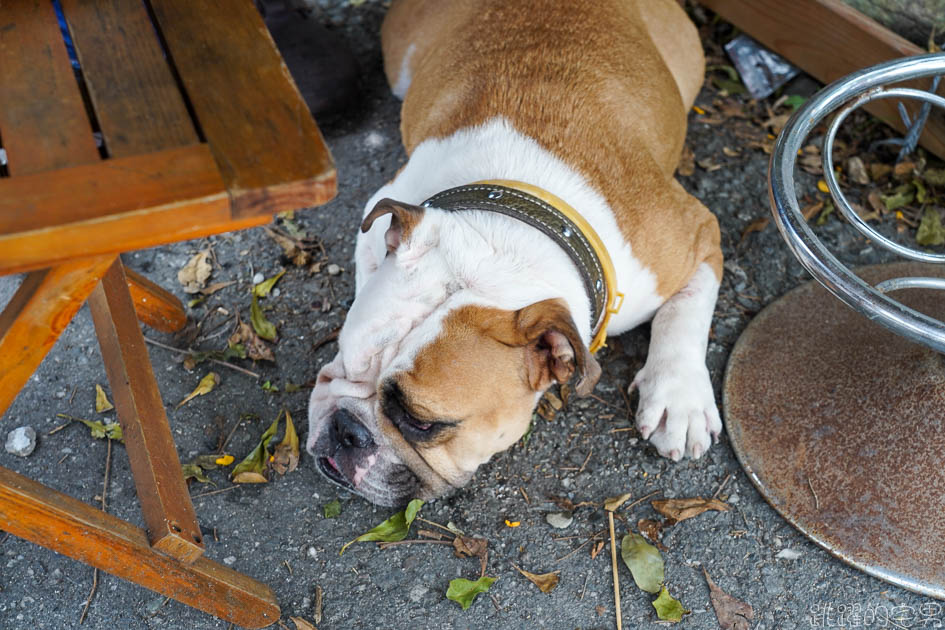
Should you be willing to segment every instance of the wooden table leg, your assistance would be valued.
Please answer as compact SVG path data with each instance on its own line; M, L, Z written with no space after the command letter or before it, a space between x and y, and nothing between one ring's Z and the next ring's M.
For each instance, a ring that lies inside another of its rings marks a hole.
M154 376L120 259L116 259L88 299L112 392L144 518L153 547L185 563L194 562L203 552L203 541L191 500L182 475L181 467L161 397Z
M187 324L187 314L180 300L175 296L147 278L125 267L125 273L129 290L134 304L138 319L150 327L165 333L173 333L182 329Z
M88 564L243 627L262 628L279 620L280 610L273 593L268 586L205 558L188 565L153 550L144 531L120 519L4 468L0 468L0 529Z
M29 273L0 315L0 418L33 373L112 263L114 256L71 262L55 267Z

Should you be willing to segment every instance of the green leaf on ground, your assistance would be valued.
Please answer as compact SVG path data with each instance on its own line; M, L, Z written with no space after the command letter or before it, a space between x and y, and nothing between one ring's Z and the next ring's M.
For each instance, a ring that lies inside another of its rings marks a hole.
M940 213L934 208L929 207L925 209L916 233L916 240L920 245L927 246L941 245L945 243L945 230L942 225Z
M211 485L215 485L206 475L203 468L196 464L183 464L181 467L184 480L186 481L192 478L201 483L210 483Z
M413 499L408 505L404 511L395 514L369 531L343 546L339 554L343 553L350 545L356 542L376 541L381 542L396 542L406 538L410 526L424 502L418 499Z
M265 475L270 456L268 445L276 433L281 417L281 413L262 435L257 445L232 471L231 478L234 483L264 483L268 481Z
M681 603L670 595L666 587L664 585L657 599L652 602L653 607L656 609L657 615L660 620L672 622L679 622L683 616L691 612L684 608Z
M261 384L261 388L265 391L272 393L276 393L280 391L277 385L272 384L270 380L267 380Z
M286 270L284 269L278 273L278 274L259 283L254 286L252 291L254 296L262 298L268 297L271 291L280 278L285 274Z
M630 570L635 582L640 589L652 593L659 592L664 580L664 562L658 549L646 541L640 534L630 533L623 538L621 545L621 557Z
M341 511L341 505L340 500L336 499L323 505L323 513L325 518L334 518L340 515Z
M451 580L446 594L447 598L460 604L463 610L468 609L479 593L487 592L492 585L498 578L484 576L475 581L462 578Z
M265 316L258 302L255 292L252 297L250 316L251 323L254 330L258 336L269 341L275 341L277 333L275 325L270 322Z
M911 184L904 184L894 189L890 195L879 195L886 207L888 211L892 211L907 205L913 202L915 198L915 190Z
M59 413L58 412L57 416L65 419L82 423L89 429L92 437L98 439L103 439L107 438L119 441L123 441L123 436L121 426L117 423L104 423L100 421L92 421Z

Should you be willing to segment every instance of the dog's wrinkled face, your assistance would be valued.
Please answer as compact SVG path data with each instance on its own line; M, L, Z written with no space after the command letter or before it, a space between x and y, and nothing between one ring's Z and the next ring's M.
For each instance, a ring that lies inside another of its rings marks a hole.
M577 373L577 393L589 392L601 371L583 343L563 300L550 298L513 308L501 308L487 285L498 280L482 275L483 260L449 254L455 247L472 248L469 239L483 234L440 212L383 199L366 218L361 231L368 232L377 219L391 217L383 239L388 253L371 257L369 248L358 245L358 292L339 337L339 353L320 372L310 401L308 447L323 475L375 503L398 506L413 498L433 499L465 484L479 465L516 442L528 428L532 412L542 392L554 382L565 382ZM494 243L482 255L495 261Z

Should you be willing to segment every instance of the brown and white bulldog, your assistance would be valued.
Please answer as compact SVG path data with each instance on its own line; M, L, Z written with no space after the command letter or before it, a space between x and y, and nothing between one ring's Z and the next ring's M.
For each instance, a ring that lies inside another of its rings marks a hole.
M664 457L701 457L722 429L705 360L707 338L722 271L717 220L672 178L685 136L686 115L702 83L704 60L695 28L674 0L395 0L381 29L385 69L394 94L403 99L401 131L410 160L367 204L356 248L356 297L340 335L338 355L321 369L310 402L308 448L326 477L378 504L391 505L439 496L465 484L480 464L516 442L527 429L537 402L548 386L574 379L577 394L590 393L601 371L592 354L607 332L616 334L653 319L649 357L629 387L640 389L636 426Z

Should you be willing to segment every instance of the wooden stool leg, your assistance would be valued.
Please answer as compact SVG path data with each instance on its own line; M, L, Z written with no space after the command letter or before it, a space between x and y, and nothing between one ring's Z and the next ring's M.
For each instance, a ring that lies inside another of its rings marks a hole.
M187 314L180 300L175 296L147 278L125 267L125 274L138 319L150 327L165 333L171 333L179 331L187 324Z
M0 418L59 337L116 257L112 256L98 259L76 261L28 274L18 290L0 315Z
M135 483L152 546L184 563L194 562L203 552L203 541L191 500L182 475L181 467L161 397L154 376L120 259L116 259L88 299L124 438Z
M144 531L124 521L4 468L0 468L0 529L88 564L243 627L262 628L279 620L280 610L270 587L203 557L188 566L152 549Z

